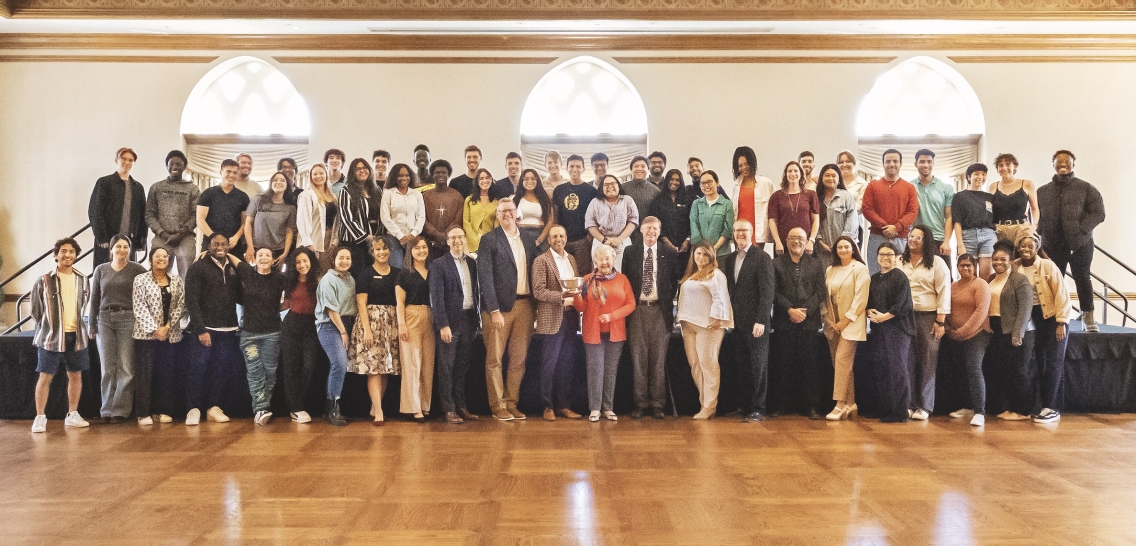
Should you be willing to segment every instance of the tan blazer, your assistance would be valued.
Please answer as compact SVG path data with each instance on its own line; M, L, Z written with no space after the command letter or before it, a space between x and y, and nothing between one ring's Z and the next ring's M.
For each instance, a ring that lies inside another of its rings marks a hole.
M866 323L866 311L870 280L869 270L863 263L853 260L848 267L828 267L826 273L826 284L829 296L826 303L822 307L826 336L836 334L831 327L845 316L852 321L840 334L842 338L854 341L865 341L867 332Z
M560 283L559 271L550 249L537 257L533 263L531 279L533 297L537 300L536 334L554 334L559 331L565 310L564 304L563 289ZM568 258L573 270L574 275L578 275L577 265L573 256L569 254Z

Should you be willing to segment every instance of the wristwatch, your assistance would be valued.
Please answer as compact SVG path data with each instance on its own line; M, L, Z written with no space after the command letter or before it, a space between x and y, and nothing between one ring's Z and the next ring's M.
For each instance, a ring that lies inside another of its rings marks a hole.
M935 321L936 326L945 327L945 322L941 321Z

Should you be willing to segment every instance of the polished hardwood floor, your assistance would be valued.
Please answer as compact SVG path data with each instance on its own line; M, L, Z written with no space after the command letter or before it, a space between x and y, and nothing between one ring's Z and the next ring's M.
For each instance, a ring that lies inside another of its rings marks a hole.
M1067 415L1056 425L992 422L980 430L950 419L887 425L867 420L828 422L789 417L749 425L730 419L600 422L526 420L506 423L485 420L460 426L394 421L379 429L360 421L338 429L319 422L301 426L279 419L262 428L244 420L188 428L179 423L142 429L132 423L65 430L61 421L50 421L48 434L31 434L29 421L0 421L0 543L7 545L406 544L805 544L1136 544L1136 419L1131 415Z

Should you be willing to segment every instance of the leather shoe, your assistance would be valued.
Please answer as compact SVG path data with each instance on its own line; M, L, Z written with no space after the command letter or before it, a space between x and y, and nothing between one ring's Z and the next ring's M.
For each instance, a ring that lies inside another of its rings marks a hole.
M764 421L765 417L762 413L758 411L754 411L744 416L742 420L745 422L757 422Z
M562 417L569 419L581 419L583 416L567 408L561 408L557 413Z
M824 418L815 407L810 407L806 414L809 420L823 420Z
M656 408L652 410L652 417L657 420L665 420L665 414L661 408Z
M462 418L458 416L456 412L446 412L445 416L447 423L452 424L461 424L464 422Z
M497 420L502 421L511 421L515 419L511 413L503 409L498 410L494 411L493 415Z
M526 419L526 415L518 410L515 406L507 407L506 411L512 415L514 419L518 420L522 420Z
M424 416L414 416L413 419L415 423L420 424L425 424L426 422L426 417Z
M326 399L325 420L330 424L334 426L346 426L347 422L340 413L337 399L333 398Z
M727 417L731 417L742 416L747 413L741 408L737 408L723 415Z
M458 413L460 417L467 421L475 421L479 420L479 416L470 412L467 408L463 407L458 409Z
M630 414L631 419L638 420L644 417L645 412L643 408L636 407Z
M547 421L556 421L555 411L551 408L545 408L543 412L543 419Z

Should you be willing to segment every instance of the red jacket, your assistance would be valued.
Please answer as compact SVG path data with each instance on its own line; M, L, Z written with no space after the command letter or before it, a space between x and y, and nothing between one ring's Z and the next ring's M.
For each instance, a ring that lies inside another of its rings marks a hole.
M890 184L882 178L870 182L866 188L862 204L862 214L870 224L870 232L878 235L882 234L883 227L887 225L895 225L898 232L898 237L906 238L911 227L917 220L919 205L917 192L913 184L900 178L894 184Z
M601 282L600 286L607 290L606 303L601 304L600 300L592 295L593 273L583 277L588 290L574 298L574 307L582 313L582 336L585 344L600 344L602 332L610 332L610 340L614 342L626 340L625 318L635 309L636 301L628 278L620 273L616 273L615 277L608 281ZM610 314L612 320L606 324L601 324L598 317L603 314Z

